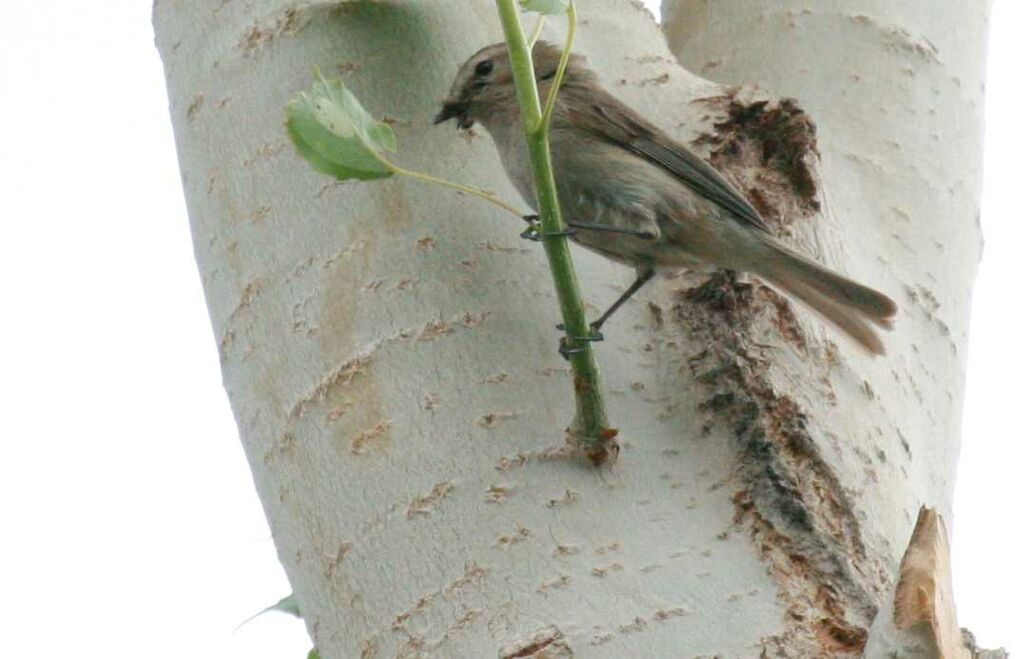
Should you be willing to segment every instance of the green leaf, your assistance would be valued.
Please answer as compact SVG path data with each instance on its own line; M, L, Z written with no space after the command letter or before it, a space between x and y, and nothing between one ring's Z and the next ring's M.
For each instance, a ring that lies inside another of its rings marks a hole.
M263 610L259 615L272 611L278 611L289 614L300 619L301 615L297 599L293 593L278 601L277 603Z
M273 611L277 611L289 614L298 618L302 617L296 597L293 593L281 599L275 604L264 609L248 618L238 625L238 628L265 614Z
M315 649L311 649L307 655L307 659L320 659L320 657L318 653Z
M524 10L536 12L548 15L560 15L564 14L568 11L570 0L520 0L521 5Z
M383 151L394 152L396 148L395 136L390 126L378 121L363 108L353 93L339 80L327 80L318 72L310 91L300 93L289 102L286 108L288 134L297 150L316 170L340 179L353 179L368 180L388 177L394 174L392 167L380 158Z

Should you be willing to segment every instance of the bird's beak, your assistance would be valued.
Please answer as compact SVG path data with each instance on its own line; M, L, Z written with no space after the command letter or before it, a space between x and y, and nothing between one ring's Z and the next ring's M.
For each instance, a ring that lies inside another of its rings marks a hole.
M466 108L464 103L457 101L446 101L443 105L439 113L434 117L433 122L435 125L443 123L451 119L457 119L458 127L464 129L472 126L472 122L467 120L466 115Z

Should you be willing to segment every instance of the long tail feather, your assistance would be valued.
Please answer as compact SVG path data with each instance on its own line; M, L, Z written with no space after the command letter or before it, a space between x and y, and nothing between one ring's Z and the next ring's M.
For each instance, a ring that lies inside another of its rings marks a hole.
M776 286L803 302L871 353L881 355L885 353L884 345L872 324L882 329L892 329L892 320L898 309L894 301L885 295L866 286L857 283L806 259L781 245L769 242L770 254L759 265L754 272Z

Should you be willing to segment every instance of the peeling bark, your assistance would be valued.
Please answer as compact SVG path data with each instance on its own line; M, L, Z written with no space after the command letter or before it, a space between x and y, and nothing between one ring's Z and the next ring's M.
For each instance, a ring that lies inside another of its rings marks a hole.
M695 344L710 346L688 359L694 378L708 393L702 409L709 414L708 425L726 422L739 450L733 480L738 486L733 495L736 523L744 527L776 580L790 626L785 633L767 638L766 646L790 656L813 656L820 652L861 653L881 589L887 581L885 566L867 554L852 500L835 471L825 460L808 428L806 413L792 396L778 392L771 380L771 352L742 340L766 309L766 302L756 300L756 286L738 282L733 275L721 274L685 292L675 314L680 324L695 335Z
M694 145L709 147L708 160L720 171L727 172L774 230L782 229L795 218L818 212L821 207L815 175L818 152L815 124L793 99L780 100L740 98L756 94L756 90L735 89L722 96L702 100L711 108L727 116L713 124L713 132L702 135Z

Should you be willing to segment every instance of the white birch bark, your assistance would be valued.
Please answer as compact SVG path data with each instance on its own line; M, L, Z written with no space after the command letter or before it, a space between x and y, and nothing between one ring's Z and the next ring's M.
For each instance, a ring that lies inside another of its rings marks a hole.
M638 3L598 0L582 5L579 47L613 92L704 152L745 187L781 233L817 258L893 295L903 308L886 358L872 360L758 284L688 275L660 282L610 324L597 354L610 392L610 421L621 429L623 453L611 469L596 470L558 451L573 405L567 369L556 353L557 310L542 252L516 238L522 226L477 201L408 181L336 184L313 172L289 147L282 123L288 96L308 85L313 65L344 77L371 112L391 118L400 139L399 163L515 197L486 135L468 141L428 123L461 60L501 35L492 2L295 3L283 0L157 0L155 16L195 244L230 399L281 558L322 657L666 656L811 656L860 652L894 575L920 503L948 513L959 421L969 288L980 243L976 225L984 5L960 9L958 31L884 10L778 14L747 2L680 3L671 17L688 63L718 61L706 74L796 97L819 125L820 171L807 116L791 104L752 105L759 92L730 90L687 73L675 63L656 24ZM631 272L577 251L584 292L597 309L628 284ZM733 45L714 52L717 30L736 29Z

